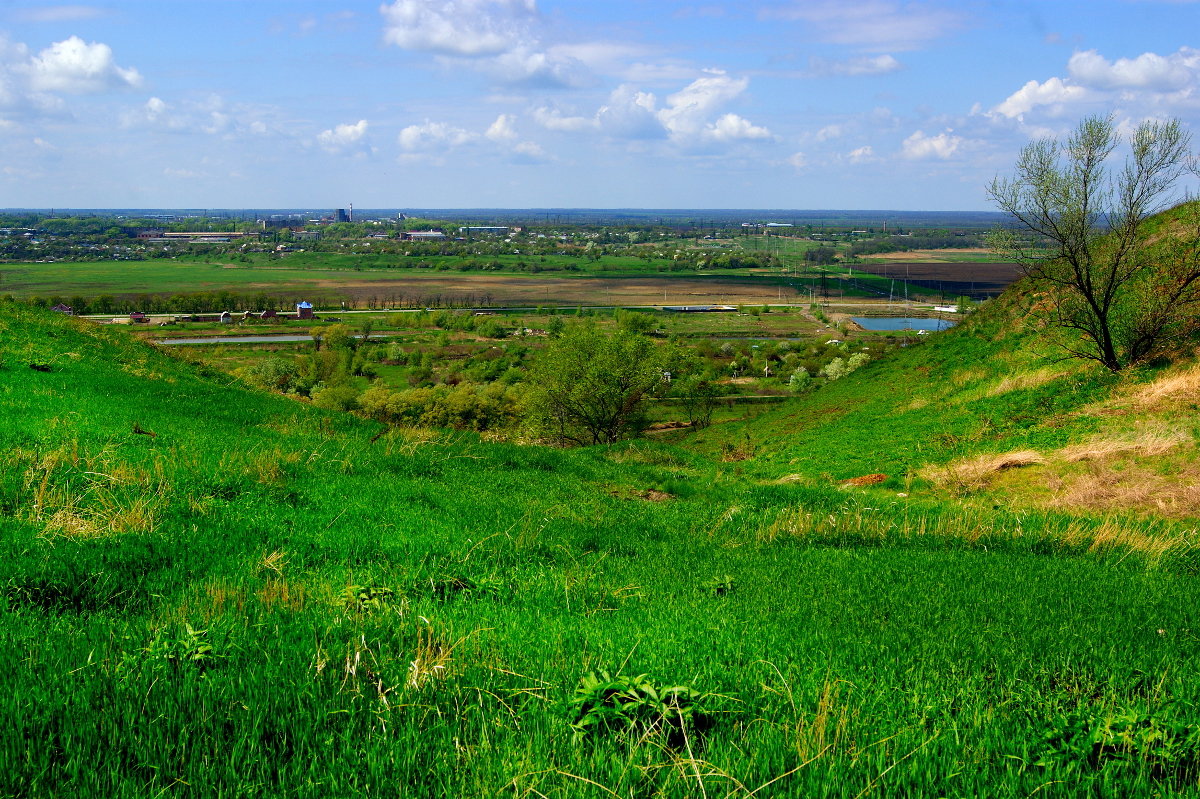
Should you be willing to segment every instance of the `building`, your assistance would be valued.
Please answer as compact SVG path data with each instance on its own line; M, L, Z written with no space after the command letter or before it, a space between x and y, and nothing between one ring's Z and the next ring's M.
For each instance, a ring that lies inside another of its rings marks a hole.
M458 228L460 233L473 234L506 235L509 233L509 227L489 226L467 226Z
M296 319L314 319L313 307L312 304L306 301L302 301L296 304Z
M349 222L350 218L345 209L334 209L334 222L340 223Z
M71 316L75 315L74 311L72 307L63 303L58 303L50 309L53 311L65 314Z

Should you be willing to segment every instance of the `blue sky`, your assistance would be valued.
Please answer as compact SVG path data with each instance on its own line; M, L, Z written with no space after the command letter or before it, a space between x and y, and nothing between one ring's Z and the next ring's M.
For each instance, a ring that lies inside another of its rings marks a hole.
M1200 3L1135 0L1082 2L830 0L608 0L322 0L115 0L66 4L0 0L0 207L370 207L795 208L989 210L983 187L995 174L1008 172L1020 147L1033 137L1065 134L1085 114L1112 114L1124 128L1146 119L1180 118L1191 130L1200 130Z

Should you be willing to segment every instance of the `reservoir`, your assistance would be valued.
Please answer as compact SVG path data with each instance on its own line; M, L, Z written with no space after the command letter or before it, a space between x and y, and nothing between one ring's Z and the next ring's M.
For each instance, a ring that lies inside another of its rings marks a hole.
M864 330L877 331L925 330L929 332L944 331L955 325L954 321L932 318L894 317L851 317L854 322L861 326Z

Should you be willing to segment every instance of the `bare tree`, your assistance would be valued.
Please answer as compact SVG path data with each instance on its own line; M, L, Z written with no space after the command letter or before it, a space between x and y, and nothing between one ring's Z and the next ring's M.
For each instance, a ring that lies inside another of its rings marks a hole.
M1021 152L1012 178L996 178L988 188L989 197L1004 211L1012 215L1025 235L1007 229L992 235L992 247L1013 254L1035 286L1043 292L1038 304L1071 357L1095 360L1114 372L1154 357L1195 330L1200 299L1200 209L1194 201L1163 217L1154 216L1177 201L1173 191L1181 176L1195 166L1189 152L1190 136L1177 120L1141 123L1128 139L1129 153L1122 168L1116 171L1107 164L1122 140L1110 116L1085 118L1064 143L1049 137L1031 142Z

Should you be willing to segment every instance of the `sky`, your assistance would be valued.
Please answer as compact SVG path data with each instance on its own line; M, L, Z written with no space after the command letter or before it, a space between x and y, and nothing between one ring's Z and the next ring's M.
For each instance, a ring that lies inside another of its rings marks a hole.
M970 0L910 2L899 0L322 0L117 0L71 3L0 0L0 208L684 208L994 210L984 189L994 176L1008 174L1021 147L1035 137L1064 137L1086 115L1110 115L1126 132L1145 120L1179 119L1200 138L1200 2L1157 0Z

